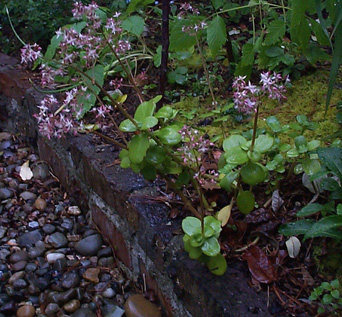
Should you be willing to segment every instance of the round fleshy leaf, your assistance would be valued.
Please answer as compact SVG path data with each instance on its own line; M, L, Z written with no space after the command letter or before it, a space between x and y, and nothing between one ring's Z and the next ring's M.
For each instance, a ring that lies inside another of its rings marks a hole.
M254 162L257 162L261 160L262 156L261 152L256 149L255 148L252 152L250 151L247 152L247 154L250 160Z
M239 165L246 163L249 159L248 158L247 152L241 149L241 147L232 147L234 148L230 148L225 154L226 162L230 164Z
M211 237L207 239L205 239L205 241L201 248L202 252L206 255L211 257L216 255L219 254L220 250L220 245L216 237Z
M233 135L227 138L223 141L223 148L225 151L229 151L233 148L238 147L240 147L241 144L245 144L247 141L243 136L239 135Z
M255 201L254 195L250 191L246 191L240 190L238 194L237 201L237 205L239 209L242 213L247 215L248 214L254 209Z
M306 153L308 150L307 146L308 144L305 137L301 135L299 136L297 136L294 141L295 141L295 145L299 153Z
M153 165L147 164L149 165L143 166L145 167L141 169L141 173L146 180L152 181L156 179L156 174L157 176L156 169Z
M221 222L212 216L208 216L204 218L204 235L206 238L214 235L218 235L221 231L222 230L221 226Z
M141 133L141 134L133 136L132 140L130 142L128 147L129 149L129 157L130 161L134 164L138 164L142 162L150 145L148 138L148 137L145 133Z
M149 117L144 118L142 122L141 127L140 129L142 130L146 130L152 128L158 124L158 119L152 116L147 116Z
M201 220L195 217L186 217L182 222L182 228L185 233L190 236L191 236L197 233L201 234Z
M241 174L242 181L245 183L253 186L265 180L266 176L267 176L264 169L263 168L260 164L252 162L248 162L247 164L242 167L240 172Z
M174 110L169 106L163 106L163 107L159 109L157 113L155 115L156 118L161 119L171 119L174 113Z
M223 179L220 182L221 189L222 188L226 190L226 191L230 192L232 188L233 182L239 177L240 173L239 171L235 171L235 172L232 171L225 175Z
M222 254L218 254L217 256L213 257L209 257L207 264L208 269L214 274L220 276L224 274L226 272L227 268L227 264L226 260Z
M274 142L274 138L271 136L267 134L266 135L262 135L258 136L255 140L255 147L254 145L255 150L257 150L261 153L266 153L272 147Z
M126 169L124 168L129 168L131 164L129 163L131 163L128 156L127 156L123 158L122 158L120 163L120 167Z
M321 165L319 161L319 160L307 158L308 159L303 160L302 163L304 172L310 176L320 171L321 171Z
M135 120L139 122L141 122L146 118L152 116L153 116L154 110L155 112L156 105L153 100L149 100L151 101L146 101L140 104L136 110L134 117Z
M175 125L171 125L163 128L155 132L155 135L160 139L163 144L168 145L174 145L180 142L181 140L181 135L177 132L179 131L179 127Z
M122 121L119 127L120 130L124 132L135 132L137 129L135 125L130 121L132 120L127 119L123 121Z
M200 247L204 242L204 238L201 233L197 233L193 235L192 235L189 240L191 246L194 247Z
M282 132L282 128L279 121L275 116L271 116L266 119L266 122L267 124L273 132L277 133Z
M153 164L159 164L163 162L165 160L166 156L165 150L160 146L150 146L146 154L146 161Z

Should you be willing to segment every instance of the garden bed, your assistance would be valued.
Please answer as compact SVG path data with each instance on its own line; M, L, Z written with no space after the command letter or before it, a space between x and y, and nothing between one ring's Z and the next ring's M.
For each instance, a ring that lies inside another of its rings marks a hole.
M263 291L257 292L248 285L250 280L247 267L243 262L228 260L228 271L222 276L214 276L198 262L190 259L183 249L180 218L172 219L172 213L159 190L161 181L147 182L129 170L122 170L117 163L118 149L114 146L105 144L97 145L91 135L68 136L67 138L52 141L42 137L38 134L35 121L31 115L37 111L36 106L43 96L31 88L28 79L30 75L16 67L16 61L0 54L0 62L1 128L17 132L37 143L40 157L51 165L54 172L70 195L77 199L79 205L88 210L93 222L113 248L114 252L128 275L141 282L146 291L153 290L168 315L183 316L190 314L196 316L249 316L256 315L265 316L277 312L280 306Z

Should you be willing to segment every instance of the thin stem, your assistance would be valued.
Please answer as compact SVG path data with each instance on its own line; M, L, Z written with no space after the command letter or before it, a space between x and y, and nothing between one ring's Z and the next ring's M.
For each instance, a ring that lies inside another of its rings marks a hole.
M208 85L212 99L213 103L213 105L217 106L217 102L216 102L214 93L213 92L212 86L210 82L210 78L209 74L204 58L203 53L201 49L197 34L195 35L196 41L196 43L198 48L199 54L201 59L205 74Z
M167 175L163 175L163 176L167 182L172 188L179 196L181 198L185 205L185 207L188 207L193 215L200 219L202 218L202 216L193 206L190 200L187 198L186 197L181 190L179 190Z
M256 112L254 118L253 133L251 145L250 150L251 154L252 153L254 149L255 140L256 136L257 124L259 112L259 105L258 103L256 110Z
M129 150L128 149L125 145L124 145L105 135L97 131L94 130L92 131L91 132L100 137L104 139L108 142L113 144L123 149Z

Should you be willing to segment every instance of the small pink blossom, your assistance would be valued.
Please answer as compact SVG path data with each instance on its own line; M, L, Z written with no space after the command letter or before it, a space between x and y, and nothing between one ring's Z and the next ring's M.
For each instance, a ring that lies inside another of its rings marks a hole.
M41 48L40 46L35 43L34 45L26 44L21 50L21 63L24 64L28 64L29 62L33 62L37 60L40 57L42 57Z

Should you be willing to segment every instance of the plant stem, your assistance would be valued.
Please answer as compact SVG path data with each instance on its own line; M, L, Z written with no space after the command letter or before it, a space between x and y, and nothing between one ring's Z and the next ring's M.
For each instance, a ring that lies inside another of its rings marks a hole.
M259 102L257 105L256 112L254 118L253 132L251 145L250 150L251 154L253 152L255 143L256 136L257 124L259 112Z
M196 43L198 48L199 54L201 59L205 74L208 85L212 99L213 103L213 105L217 106L217 102L216 102L214 93L213 92L212 86L210 82L210 78L209 74L204 58L203 53L201 49L197 34L195 35L196 41Z
M127 149L125 150L129 149L124 145L105 135L97 131L94 130L92 131L91 132L100 137L104 139L108 142L113 144L123 149Z

